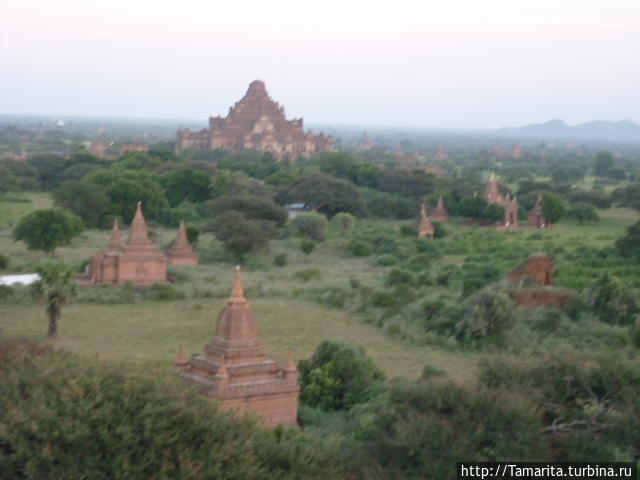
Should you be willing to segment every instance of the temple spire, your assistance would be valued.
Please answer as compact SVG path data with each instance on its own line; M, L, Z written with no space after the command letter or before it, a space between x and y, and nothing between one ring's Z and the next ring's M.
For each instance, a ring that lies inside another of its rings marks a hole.
M147 224L142 211L142 205L140 201L137 204L135 215L131 223L127 245L145 245L150 243L150 240L148 236Z
M120 248L121 244L121 237L119 224L117 219L114 219L110 240L108 244L108 248L116 249Z
M181 247L190 246L188 240L185 226L184 221L180 221L179 229L178 232L175 243L176 247Z
M236 266L235 272L234 285L229 299L245 299L241 277L241 270L240 266Z

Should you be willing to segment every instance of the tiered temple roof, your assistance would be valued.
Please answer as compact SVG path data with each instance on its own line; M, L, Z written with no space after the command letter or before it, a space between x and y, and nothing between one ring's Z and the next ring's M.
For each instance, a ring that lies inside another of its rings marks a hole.
M431 213L431 217L432 221L438 222L440 223L444 223L448 222L448 213L444 205L444 202L442 196L439 196L437 204L435 208Z
M185 362L183 354L176 361L176 365L186 380L200 387L205 394L217 399L222 408L241 414L252 414L260 418L265 426L271 427L281 424L288 426L297 426L297 408L299 391L298 380L298 372L290 355L288 365L283 369L274 361L268 358L259 340L255 315L244 294L239 268L237 267L233 289L230 296L219 315L212 340L205 346L203 355L195 357L189 362Z

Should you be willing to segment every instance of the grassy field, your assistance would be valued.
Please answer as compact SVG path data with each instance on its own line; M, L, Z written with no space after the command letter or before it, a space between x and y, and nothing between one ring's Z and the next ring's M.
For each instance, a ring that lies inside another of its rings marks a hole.
M308 357L323 339L338 338L361 345L389 375L416 378L427 364L442 370L458 381L466 382L474 378L477 356L395 340L376 327L363 322L363 316L305 300L318 297L328 287L346 288L351 279L374 288L384 288L384 279L389 269L375 265L376 257L356 258L346 252L344 240L336 238L320 243L310 256L304 255L298 248L298 238L273 241L269 251L249 259L244 268L245 289L257 315L262 339L270 355L282 362L290 348L296 358ZM174 269L175 285L187 298L168 302L142 301L109 305L89 303L77 303L65 308L56 345L82 355L96 356L107 361L127 361L169 370L179 344L183 344L187 353L199 353L212 335L216 318L231 287L233 262L212 236L206 234L201 236L199 248L204 265ZM459 225L455 220L447 226L449 234L438 243L444 252L441 262L463 264L470 255L479 257L479 262L505 257L504 267L517 266L531 253L573 251L577 245L587 248L609 247L639 215L631 210L613 209L601 212L601 221L585 225L566 221L548 230L523 229L512 232L502 232ZM29 194L30 203L0 201L0 252L10 258L10 272L32 272L34 263L45 257L44 253L27 250L23 244L12 240L11 226L23 215L34 209L50 207L51 202L46 194ZM0 304L0 326L5 334L42 338L47 330L43 305L19 304ZM93 253L107 243L109 232L90 230L75 239L71 245L57 250L57 256L80 266ZM561 260L558 264L559 282L572 282L571 260ZM167 246L176 234L174 229L154 229L157 244ZM273 266L273 257L283 253L287 255L287 266ZM312 278L306 281L299 274L313 270ZM391 227L396 223L377 222Z
M167 302L147 302L131 305L98 305L76 304L65 309L60 324L59 338L54 341L55 345L84 356L93 356L110 361L127 361L171 369L179 345L183 344L187 354L200 353L213 335L216 318L224 303L223 299L202 299ZM476 357L442 351L410 346L393 341L375 328L364 324L348 313L305 302L285 299L258 299L250 301L257 317L261 339L269 355L279 362L286 362L287 351L291 350L296 360L310 356L317 345L324 339L339 339L363 346L389 376L418 377L426 364L448 372L456 381L467 382L474 378ZM5 335L18 335L41 339L46 333L46 316L42 305L32 306L3 306L0 312L0 324Z

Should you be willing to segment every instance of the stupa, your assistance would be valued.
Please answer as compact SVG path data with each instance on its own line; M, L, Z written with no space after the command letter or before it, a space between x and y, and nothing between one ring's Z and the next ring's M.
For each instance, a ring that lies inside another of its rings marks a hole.
M448 214L444 204L442 196L439 196L437 204L435 208L431 213L431 220L435 222L444 223L448 222Z
M135 214L129 230L129 235L126 243L122 244L118 222L114 221L110 240L106 248L97 252L90 260L89 269L89 284L118 284L131 283L137 285L145 285L167 282L167 259L157 246L153 244L148 235L147 225L142 210L141 202L138 202Z
M535 205L529 212L527 216L527 220L528 224L534 227L539 228L545 228L547 225L546 219L545 219L543 214L542 205L543 199L541 194L539 194Z
M497 204L505 208L505 217L503 227L516 228L519 224L518 212L519 208L516 197L510 198L509 193L505 196L499 193L498 183L494 174L492 173L486 187L485 194L485 198L489 204Z
M182 220L180 224L176 239L167 253L167 257L169 265L198 265L198 253L193 249L188 240L185 226Z
M434 227L432 223L427 214L426 208L423 202L421 208L421 212L420 210L421 217L420 221L418 225L418 237L422 238L424 237L429 238L433 238L435 232Z
M287 426L297 426L297 412L299 391L298 378L298 371L290 354L286 368L282 368L274 361L268 358L258 338L256 319L251 307L245 297L238 266L235 275L235 282L230 296L219 315L213 338L204 348L204 354L187 361L181 348L175 363L185 380L200 387L205 395L215 398L223 409L232 411L240 415L252 414L260 419L264 426L273 427L281 424Z

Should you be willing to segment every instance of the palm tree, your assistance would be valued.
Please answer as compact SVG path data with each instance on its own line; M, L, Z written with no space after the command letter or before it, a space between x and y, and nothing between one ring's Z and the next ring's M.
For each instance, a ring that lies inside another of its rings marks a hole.
M78 287L74 279L74 271L63 262L54 260L41 263L38 267L37 270L41 278L37 285L38 292L45 302L49 322L48 337L55 338L57 334L57 327L61 312L62 307L67 304L77 295Z

